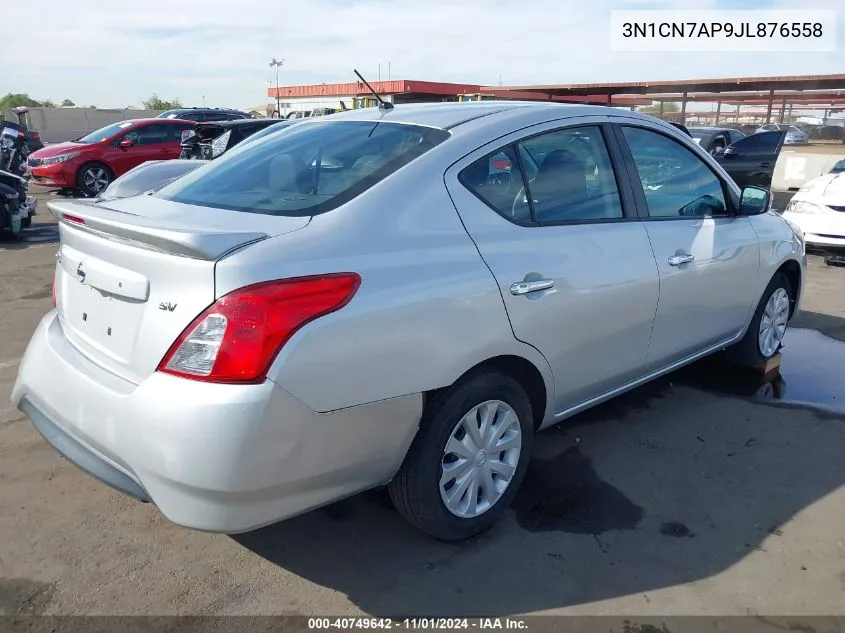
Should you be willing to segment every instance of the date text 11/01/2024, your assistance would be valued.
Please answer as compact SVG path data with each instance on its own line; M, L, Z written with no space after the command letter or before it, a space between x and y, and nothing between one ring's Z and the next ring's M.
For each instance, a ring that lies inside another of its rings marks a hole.
M416 630L469 630L473 629L488 630L504 629L517 630L527 630L527 624L523 619L505 617L472 619L466 618L406 618L402 619L382 618L350 617L352 618L309 618L307 625L308 630L358 630L377 629Z
M821 38L823 34L823 25L818 22L761 22L757 23L745 22L625 22L622 26L622 35L626 38L701 38L728 37L753 39L760 38Z

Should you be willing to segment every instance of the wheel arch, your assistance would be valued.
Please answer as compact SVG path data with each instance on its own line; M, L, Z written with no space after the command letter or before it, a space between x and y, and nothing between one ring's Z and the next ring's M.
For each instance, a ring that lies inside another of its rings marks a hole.
M779 273L783 274L789 282L793 293L791 300L790 317L794 316L797 307L801 298L802 286L802 269L800 264L794 259L788 259L780 265L772 276L772 278Z
M498 371L511 377L519 383L525 390L531 404L534 426L534 430L539 430L543 424L549 407L550 388L536 364L524 357L512 354L504 354L489 358L478 363L464 372L453 384L459 382L476 373L493 370ZM429 391L424 394L424 405L447 388L443 387Z

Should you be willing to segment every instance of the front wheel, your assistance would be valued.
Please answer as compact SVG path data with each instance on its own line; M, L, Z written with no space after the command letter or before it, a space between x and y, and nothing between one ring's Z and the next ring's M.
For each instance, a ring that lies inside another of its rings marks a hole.
M750 367L759 365L775 356L780 349L792 312L793 290L787 277L782 273L777 273L772 279L763 294L745 336L736 344L728 349L728 359L737 364Z
M108 186L112 179L112 175L111 171L107 166L100 163L90 163L82 167L77 176L77 188L83 196L90 197L95 197L104 191Z
M466 539L486 530L498 520L512 500L524 478L530 457L534 429L531 404L526 392L516 380L501 372L488 371L468 377L441 393L427 404L419 431L400 470L389 486L389 493L396 508L406 520L437 539L451 541Z

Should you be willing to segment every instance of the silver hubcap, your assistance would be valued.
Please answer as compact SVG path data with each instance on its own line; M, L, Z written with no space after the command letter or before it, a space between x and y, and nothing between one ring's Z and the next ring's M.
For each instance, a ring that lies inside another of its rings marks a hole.
M83 183L88 190L93 192L98 193L107 187L109 183L108 175L104 169L95 167L87 170L83 177Z
M790 303L789 296L785 289L779 287L769 299L766 305L761 319L758 340L759 351L766 358L773 356L779 349L787 327Z
M462 518L472 518L480 515L492 508L504 493L515 474L520 454L522 437L519 419L512 407L502 401L492 400L477 405L462 417L453 430L445 447L441 462L440 495L447 509L453 514Z

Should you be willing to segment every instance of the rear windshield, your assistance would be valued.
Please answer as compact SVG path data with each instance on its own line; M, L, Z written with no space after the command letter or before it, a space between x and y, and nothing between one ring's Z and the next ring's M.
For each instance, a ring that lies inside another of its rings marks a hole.
M319 214L344 204L446 139L450 134L442 130L405 124L357 121L325 121L295 125L281 134L269 136L225 154L221 158L159 190L157 197L181 203L246 212L285 216L305 216Z

